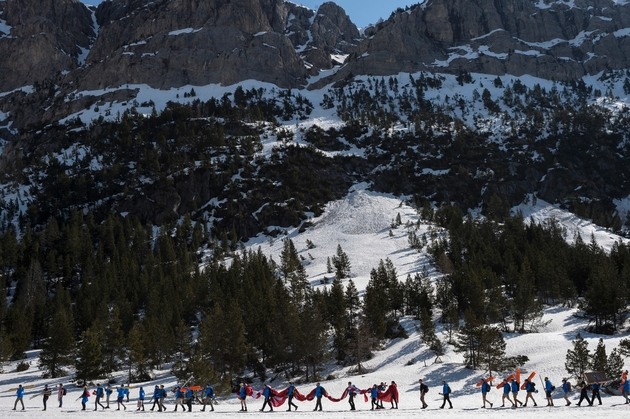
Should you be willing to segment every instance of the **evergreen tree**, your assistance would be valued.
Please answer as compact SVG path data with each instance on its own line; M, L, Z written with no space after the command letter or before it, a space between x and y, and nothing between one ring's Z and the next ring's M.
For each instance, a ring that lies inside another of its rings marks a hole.
M582 337L579 332L573 342L573 349L569 349L566 354L565 369L569 375L580 379L586 371L590 369L590 352L588 348L588 343Z
M105 373L109 374L118 369L119 361L122 357L123 353L124 335L121 328L122 324L120 320L118 308L116 306L112 309L103 334L103 342L102 349L104 358L103 369Z
M420 320L421 340L425 345L430 346L431 344L437 337L435 333L435 326L426 308L423 308Z
M128 367L128 382L145 381L151 377L148 374L148 368L145 356L145 350L143 340L143 336L140 325L136 323L129 332L127 339L127 354L126 358ZM135 375L133 372L135 369Z
M611 352L608 358L605 370L606 377L611 380L621 376L624 366L624 361L622 357L618 348L614 348Z
M103 355L101 349L101 339L98 333L94 332L89 327L83 334L78 346L77 355L75 362L76 376L85 386L88 381L101 377L102 373Z
M72 364L75 342L73 332L73 321L70 306L70 296L59 283L56 288L56 294L54 308L54 313L49 327L48 338L43 343L39 359L39 366L44 372L44 377L49 378L57 378L66 374L64 367Z
M336 277L340 279L349 278L351 275L351 266L350 261L347 255L343 250L339 243L337 247L336 255L332 257L332 263Z
M603 372L606 370L608 358L606 351L606 347L602 338L600 338L592 359L591 364L591 368L595 371L599 371Z

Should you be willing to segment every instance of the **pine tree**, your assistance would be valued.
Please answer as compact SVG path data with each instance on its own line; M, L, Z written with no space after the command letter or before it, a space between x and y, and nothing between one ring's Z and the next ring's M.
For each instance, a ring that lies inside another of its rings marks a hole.
M606 347L604 343L603 338L600 338L592 359L591 363L591 367L594 371L598 371L603 372L606 370L608 358L606 351Z
M566 355L565 370L572 376L580 379L583 375L590 367L590 352L588 348L588 343L582 337L579 332L573 342L573 349L568 350Z
M421 340L425 345L430 346L431 344L437 337L435 333L435 326L427 309L423 308L420 320Z
M44 377L57 378L66 374L64 367L72 364L74 347L73 322L70 306L70 296L59 283L56 289L56 294L54 308L55 311L48 331L48 338L43 342L42 349L39 360L39 366L44 372Z
M606 377L611 380L621 376L624 366L624 361L622 357L618 348L614 348L611 352L608 358L605 370Z
M332 263L334 267L334 271L336 276L340 279L349 278L351 275L351 266L350 261L347 255L343 250L340 244L338 244L336 254L332 259Z
M140 325L136 323L129 332L127 339L127 357L126 357L128 368L128 382L145 381L149 378L148 373L148 368L145 356L145 350L143 340L143 336ZM135 369L135 374L131 373Z
M77 378L85 384L91 380L101 377L102 373L103 355L101 349L101 339L98 333L94 332L89 327L83 334L77 350L77 357L75 363L76 374Z
M115 306L112 310L107 322L103 336L103 344L102 348L104 357L103 368L105 373L109 374L118 369L118 361L122 358L124 341L124 335L122 331L122 323L119 316L119 309Z

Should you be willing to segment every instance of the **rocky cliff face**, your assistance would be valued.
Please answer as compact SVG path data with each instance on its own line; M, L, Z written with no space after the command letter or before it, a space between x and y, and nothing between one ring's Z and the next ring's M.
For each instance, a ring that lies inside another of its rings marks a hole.
M386 75L400 72L429 71L455 72L464 71L493 74L532 75L547 79L572 80L608 69L622 69L630 66L630 4L608 0L576 0L572 2L541 0L430 0L407 11L399 13L365 32L368 37L351 57L348 64L334 79L342 79L351 74L367 74Z
M60 73L71 71L78 67L82 54L89 49L95 35L93 25L92 14L79 0L7 0L0 3L0 85L0 92L9 91L22 86L29 85L55 77Z

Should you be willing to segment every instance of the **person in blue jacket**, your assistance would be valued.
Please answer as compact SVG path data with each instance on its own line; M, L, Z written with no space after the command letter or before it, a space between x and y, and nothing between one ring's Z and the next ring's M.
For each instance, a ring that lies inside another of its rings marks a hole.
M511 387L514 403L517 408L519 404L523 406L523 402L522 402L517 398L520 387L520 383L515 379L511 379Z
M13 410L16 410L18 402L21 403L22 409L23 410L25 410L24 401L23 403L24 391L25 391L24 387L20 384L16 392L16 399L15 401Z
M109 405L110 401L110 397L113 392L113 391L110 384L109 383L105 389L106 401L106 407L104 408L109 409L110 407Z
M450 398L451 389L447 382L446 381L442 381L443 388L442 390L443 400L443 404L439 407L442 409L444 408L447 402L448 402L449 406L449 410L453 408Z
M117 394L117 403L118 407L117 410L120 410L120 406L122 405L124 409L125 410L126 410L126 406L125 406L124 402L126 391L127 390L123 387L125 386L121 386L116 388Z
M371 398L371 410L378 409L380 409L380 405L378 403L378 396L379 390L377 384L374 384L370 392Z
M626 404L630 403L630 397L629 399L630 389L630 379L626 378L623 382L622 387L622 395L624 396L625 400L625 404ZM626 377L627 375L627 370L626 372Z
M214 411L213 402L214 397L215 397L213 388L208 382L204 390L203 407L201 410L202 412L205 411L206 405L206 404L210 404L211 411Z
M591 405L593 404L596 398L598 399L599 405L602 405L602 403L600 395L601 386L598 381L595 381L591 386L592 391L591 400Z
M525 384L526 397L525 402L523 406L527 406L528 399L531 399L534 404L534 406L538 406L534 399L533 395L536 390L535 389L535 383L528 379L526 379Z
M89 389L88 391L87 386L84 386L83 391L81 397L82 410L86 410L86 407L89 400L90 394Z
M163 411L166 411L167 409L164 403L165 398L168 396L167 391L164 387L164 385L160 385L159 405Z
M186 410L184 405L185 397L185 390L182 386L177 386L175 390L175 395L176 399L175 404L175 409L173 410L177 411L179 406L181 405L183 410L185 411Z
M325 389L321 386L319 382L316 385L315 393L315 397L317 400L314 411L318 410L322 412L322 398L326 393Z
M142 386L139 389L139 395L137 411L142 410L142 411L146 410L144 408L145 392Z
M295 410L299 409L297 405L293 403L294 394L295 390L295 386L293 382L289 382L288 393L288 410L286 411L291 411L291 407L293 406Z
M271 403L271 397L273 396L271 388L266 384L264 386L263 392L264 402L262 407L259 411L264 411L265 407L269 405L269 411L273 411L273 406Z
M151 409L149 410L153 411L157 404L158 408L158 411L161 411L161 406L159 405L159 401L160 389L158 385L155 385L152 398L153 400L153 405Z
M194 400L195 396L193 391L189 388L191 387L186 386L185 389L185 394L186 404L188 408L188 412L192 412L192 404Z
M548 378L549 377L545 377L544 380L545 386L545 390L546 398L548 403L547 406L554 406L553 401L552 394L555 389L555 387Z
M515 407L514 403L510 398L510 394L511 386L509 382L505 382L502 387L503 391L502 400L502 406L500 407L505 407L504 401L507 399L512 405L514 407Z
M572 404L570 400L569 399L569 395L571 391L572 391L570 382L565 378L563 378L562 381L562 387L564 394L564 398L566 402L566 406L568 406Z
M347 392L349 400L350 410L356 410L355 406L354 399L359 390L356 386L351 383L353 382L348 382Z
M105 408L101 402L102 397L103 399L104 394L104 390L100 383L99 385L98 383L96 390L94 391L96 392L95 397L95 406L94 411L98 410L98 406L100 406L104 410Z
M247 398L247 392L244 382L240 384L239 396L241 407L240 411L247 411L246 396Z
M486 408L486 403L489 403L491 408L493 407L493 403L487 401L487 395L490 390L490 386L489 382L485 381L484 381L481 387L482 398L483 404L482 408Z

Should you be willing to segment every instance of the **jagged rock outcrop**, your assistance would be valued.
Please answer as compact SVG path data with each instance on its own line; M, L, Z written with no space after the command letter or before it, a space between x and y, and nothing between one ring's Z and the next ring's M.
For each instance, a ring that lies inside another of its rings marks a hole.
M55 77L60 73L70 71L78 67L81 54L88 49L95 35L92 16L88 8L77 0L8 0L0 2L0 56L0 92L9 91L22 86L31 85Z
M531 75L547 79L574 80L586 75L610 69L621 69L630 67L630 4L604 0L566 2L544 0L430 0L407 11L399 11L391 18L366 31L368 39L361 43L343 70L334 76L333 80L342 80L353 74L387 75L402 72L430 71L455 72L463 71L493 74ZM331 79L322 81L318 85L329 83Z

